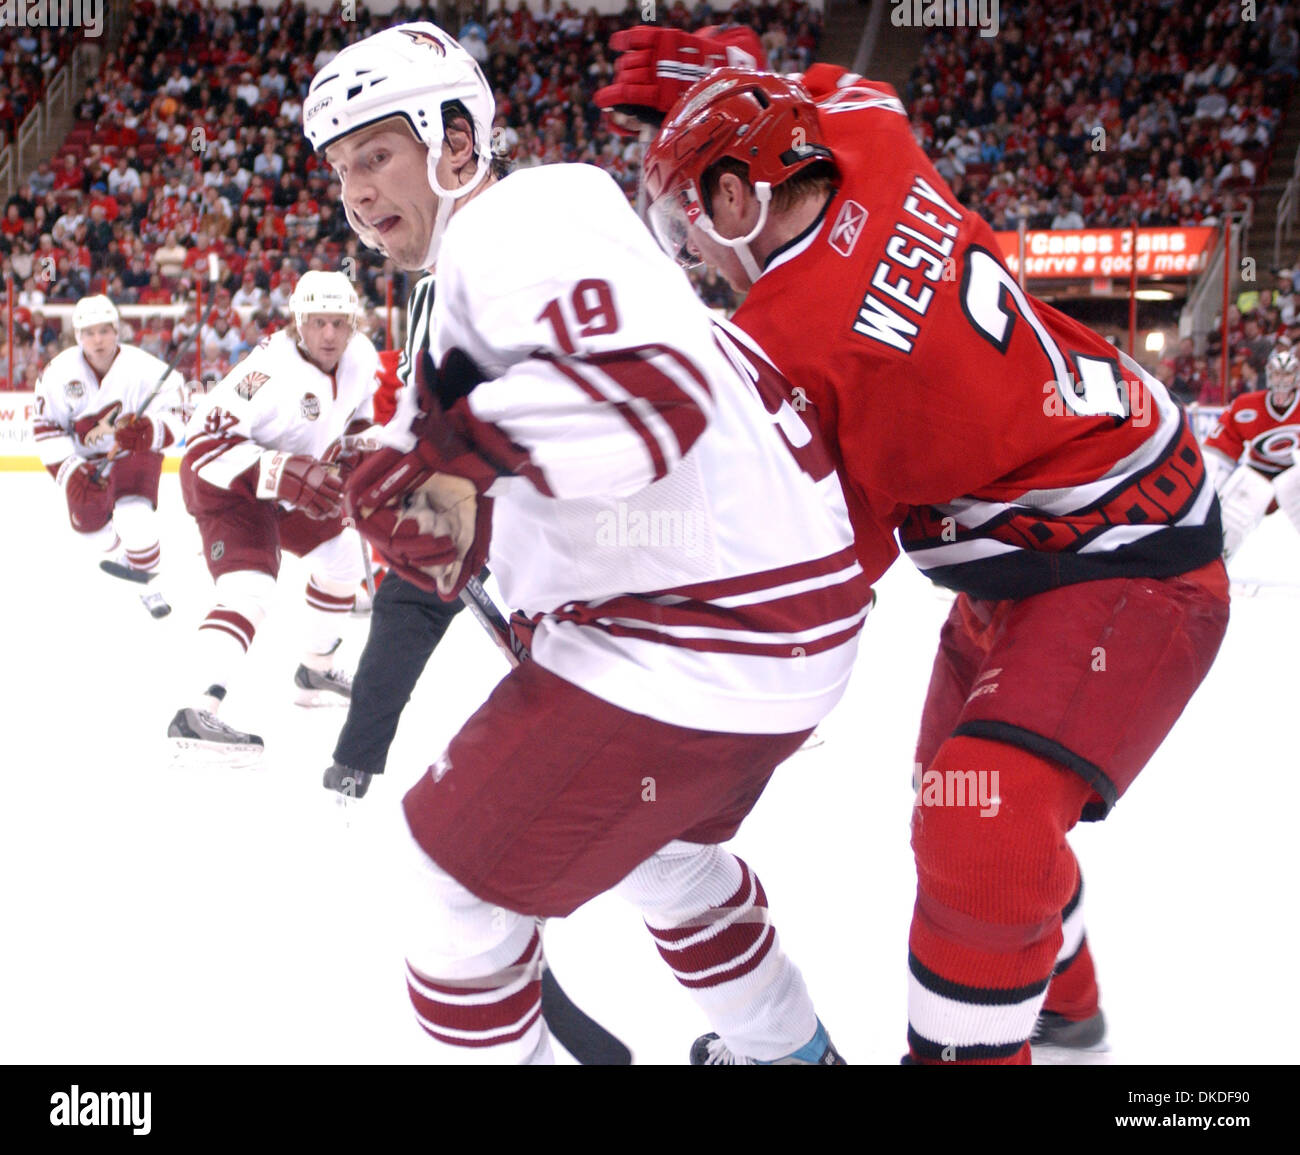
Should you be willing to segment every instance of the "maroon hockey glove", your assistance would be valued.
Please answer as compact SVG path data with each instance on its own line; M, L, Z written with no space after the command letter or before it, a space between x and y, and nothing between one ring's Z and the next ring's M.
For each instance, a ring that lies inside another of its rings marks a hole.
M642 25L614 33L609 44L618 53L612 83L595 91L594 100L599 107L633 119L633 126L611 118L611 126L622 135L635 135L640 123L658 128L668 111L691 85L718 67L729 66L765 69L766 57L756 33L751 28L707 28L696 34L665 27Z
M423 589L432 590L436 583L424 570L453 564L457 558L456 545L449 535L424 533L419 519L408 515L408 506L414 502L416 491L433 476L434 470L415 453L404 454L393 448L385 448L365 455L348 479L346 490L346 510L364 539L373 546L399 575Z
M96 463L88 460L69 459L59 471L58 478L64 489L72 528L79 533L89 533L99 530L108 523L112 513L112 503L110 491L106 482L96 477Z
M271 498L286 502L314 519L320 520L340 516L343 506L343 486L335 469L309 456L275 452L262 456L256 495L260 498Z
M114 436L117 448L122 452L130 452L153 451L157 429L152 419L144 416L127 415L118 420L114 428Z
M121 402L115 402L100 410L82 417L74 423L74 431L77 439L83 446L99 453L105 453L111 447L114 437L114 425L122 408Z

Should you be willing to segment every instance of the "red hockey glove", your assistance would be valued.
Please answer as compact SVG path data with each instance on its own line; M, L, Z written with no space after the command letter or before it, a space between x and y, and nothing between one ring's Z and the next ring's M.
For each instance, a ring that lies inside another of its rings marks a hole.
M97 531L107 524L112 514L112 503L110 491L106 482L96 477L96 462L69 458L59 470L57 479L64 489L72 528L77 532L86 533Z
M283 501L318 520L340 516L343 504L343 485L334 468L311 457L280 452L272 452L262 455L256 491L258 497Z
M128 414L118 420L114 428L114 437L117 449L122 452L154 451L158 429L149 417Z
M122 408L121 402L114 402L99 411L83 416L74 423L74 430L76 437L84 447L98 453L106 453L113 443L114 435L114 425Z
M766 68L766 58L757 34L750 27L707 28L696 34L665 27L643 25L615 33L609 42L612 49L621 53L616 62L612 83L595 91L594 101L602 109L613 110L640 123L657 127L688 87L720 66ZM636 128L610 118L611 127L623 135L636 135Z
M462 477L438 472L430 461L436 456L425 442L409 454L388 448L366 455L347 482L347 511L365 540L377 549L399 575L426 591L435 591L448 602L458 596L466 581L482 567L490 538L490 499L480 499L476 484Z

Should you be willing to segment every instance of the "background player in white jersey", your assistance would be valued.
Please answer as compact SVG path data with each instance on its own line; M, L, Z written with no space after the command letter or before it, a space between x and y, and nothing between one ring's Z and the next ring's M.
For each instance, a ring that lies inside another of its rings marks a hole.
M1266 389L1240 394L1225 411L1205 442L1207 468L1219 492L1224 526L1225 557L1231 558L1266 515L1280 508L1300 531L1300 417L1300 360L1290 343L1280 343L1266 361Z
M362 544L342 516L342 485L335 459L355 434L371 424L371 398L377 382L378 356L371 342L356 331L359 298L342 273L308 271L299 281L291 298L292 324L264 341L201 400L187 428L188 446L180 471L184 504L197 521L218 599L199 627L195 648L193 697L174 717L167 732L176 747L234 763L260 757L263 744L259 736L235 730L215 716L230 677L245 654L274 597L282 549L305 559L311 570L306 589L307 619L303 658L293 678L301 705L348 700L350 677L334 667L341 617L352 609L355 589L363 574Z
M150 353L119 341L119 314L106 295L83 297L74 308L72 322L78 344L54 356L36 385L34 435L41 461L64 492L72 529L94 548L110 555L125 547L120 557L102 560L101 567L115 576L147 582L158 570L161 555L156 519L157 494L163 460L162 449L178 440L182 425L182 376ZM146 594L145 603L156 617L170 611L161 593Z
M305 132L338 174L349 219L363 239L409 269L438 270L437 299L410 323L422 334L411 387L384 433L393 446L363 461L347 484L360 529L406 577L452 598L487 557L508 602L528 617L531 658L512 670L403 801L416 852L416 941L408 957L408 986L421 1026L460 1058L546 1062L551 1050L540 1012L540 917L563 915L612 886L640 908L663 956L723 1040L697 1044L700 1060L839 1063L796 969L779 949L761 886L746 865L716 845L732 836L773 772L841 696L870 592L854 554L844 500L821 441L780 397L787 387L755 349L712 321L681 272L657 250L612 179L587 165L548 165L499 180L490 172L491 93L473 59L433 24L390 28L343 50L316 75L305 103Z

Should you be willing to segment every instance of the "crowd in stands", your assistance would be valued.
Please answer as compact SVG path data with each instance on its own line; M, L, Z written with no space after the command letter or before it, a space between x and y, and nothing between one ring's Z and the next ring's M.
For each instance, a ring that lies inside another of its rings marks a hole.
M928 36L905 93L915 134L960 199L999 228L1015 228L1023 218L1031 228L1078 228L1132 223L1155 226L1217 223L1229 212L1242 211L1267 174L1275 135L1300 62L1300 24L1291 5L1261 2L1251 17L1237 0L1214 3L1153 3L1148 0L1098 0L1087 3L1002 3L1000 34L984 38L976 28L935 28Z
M209 253L219 258L228 330L203 334L204 371L219 373L276 325L297 277L308 268L341 268L354 274L359 293L371 308L384 305L389 275L399 309L407 291L405 277L359 245L345 220L337 186L301 136L301 102L312 76L337 50L383 23L438 18L432 6L402 7L379 18L359 3L351 21L286 0L273 9L253 3L228 10L190 0L167 6L146 0L134 4L126 36L76 102L76 126L54 163L41 163L5 206L0 231L5 273L12 277L17 308L14 349L0 333L0 380L13 368L16 387L30 387L50 354L72 338L41 311L48 302L70 303L89 292L106 292L117 304L191 303L205 278ZM614 31L642 21L640 0L615 17L542 0L540 13L500 0L484 23L443 7L442 19L483 66L497 99L496 143L519 168L556 161L587 161L609 170L633 198L638 180L641 145L609 130L590 97L613 73L607 42ZM690 29L725 18L757 27L775 66L792 71L808 66L817 50L821 14L794 0L760 7L740 0L726 14L699 0L692 9L680 2L659 11L659 21ZM152 351L172 349L180 333L166 321L144 325L134 338ZM725 283L713 279L709 290L721 308L734 304ZM384 328L372 313L369 325L382 344Z
M1266 388L1265 364L1278 342L1286 342L1300 350L1300 270L1279 269L1271 286L1242 292L1228 311L1228 374L1226 391L1222 384L1222 335L1218 328L1210 334L1205 353L1197 355L1191 338L1185 338L1157 364L1157 375L1183 404L1219 405L1230 401L1241 393Z

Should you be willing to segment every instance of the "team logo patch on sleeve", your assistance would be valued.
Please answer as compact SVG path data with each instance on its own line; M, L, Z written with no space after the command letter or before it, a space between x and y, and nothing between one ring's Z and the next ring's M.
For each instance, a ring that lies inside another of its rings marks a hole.
M236 394L246 401L251 399L254 395L269 378L269 375L255 371L251 371L236 386Z
M307 420L314 421L320 416L321 408L320 400L313 393L307 393L302 398L300 407L302 416Z

